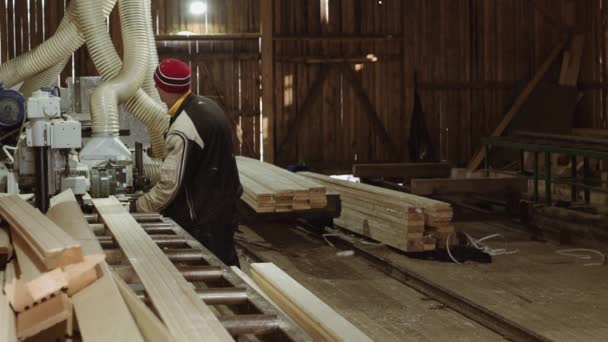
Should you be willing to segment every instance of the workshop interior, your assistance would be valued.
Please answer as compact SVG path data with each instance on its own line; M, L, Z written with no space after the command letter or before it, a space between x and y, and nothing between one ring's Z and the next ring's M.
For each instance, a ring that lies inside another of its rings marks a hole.
M608 74L608 0L0 0L0 342L44 341L605 341L608 337Z

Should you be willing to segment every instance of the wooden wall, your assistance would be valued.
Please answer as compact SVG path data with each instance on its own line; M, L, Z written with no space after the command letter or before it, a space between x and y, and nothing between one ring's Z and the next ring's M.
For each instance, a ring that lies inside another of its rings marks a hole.
M433 143L444 159L463 166L477 147L480 138L489 134L498 123L525 82L530 79L549 52L566 32L575 31L586 35L580 85L584 96L577 108L576 127L608 128L606 109L606 37L606 0L274 0L274 64L273 115L267 118L273 127L271 139L276 161L284 165L301 161L327 171L347 171L353 162L408 160L407 146L413 101L413 77L417 73L422 101ZM195 72L195 90L220 102L234 121L242 123L245 141L239 152L251 156L261 155L261 119L260 20L260 0L207 0L208 14L196 17L188 12L189 1L152 0L161 57L173 56L190 62ZM0 63L25 51L52 35L61 19L67 0L0 0ZM83 49L77 53L63 75L90 75L96 73ZM189 41L176 41L165 36L187 30L200 35ZM119 37L115 12L111 20L113 37ZM357 75L354 80L344 63Z

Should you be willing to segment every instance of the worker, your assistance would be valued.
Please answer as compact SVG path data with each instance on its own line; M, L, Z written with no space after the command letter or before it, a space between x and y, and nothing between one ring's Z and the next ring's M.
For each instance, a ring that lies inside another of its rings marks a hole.
M191 89L191 71L187 63L174 59L166 59L161 62L154 72L154 80L162 101L166 103L169 109L170 125L166 138L167 155L162 164L159 182L149 191L134 202L134 209L139 212L159 212L175 221L206 247L227 265L239 265L238 259L234 245L234 234L238 226L237 204L242 192L234 154L231 125L223 110L209 98L192 94Z

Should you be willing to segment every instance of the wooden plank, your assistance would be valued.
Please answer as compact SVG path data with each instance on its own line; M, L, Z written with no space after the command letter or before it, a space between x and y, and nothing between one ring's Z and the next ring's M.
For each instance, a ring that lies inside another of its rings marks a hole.
M372 341L370 338L330 307L292 278L272 263L252 264L252 278L264 291L270 297L295 321L316 340L321 341Z
M10 306L7 298L4 291L0 290L0 341L7 342L17 342L16 327L16 318L14 313ZM8 278L9 276L8 272L12 272L11 278L14 275L14 266L12 262L7 265L6 276L6 281L11 283L12 279ZM3 288L5 280L5 272L0 271L0 287Z
M4 265L2 264L3 260L5 261L11 257L13 249L11 244L9 235L5 227L0 227L0 266Z
M114 280L116 283L119 289L123 299L127 304L131 313L135 319L144 337L147 342L165 342L174 341L167 328L150 309L146 306L120 277L114 272L112 272Z
M121 298L119 290L114 281L109 267L106 262L102 262L100 266L101 276L97 281L76 294L72 298L75 312L78 319L80 333L84 340L93 342L114 341L144 341L136 323L126 304ZM51 198L51 207L46 215L67 233L82 244L83 252L87 255L96 255L103 252L96 237L88 227L88 224L72 192L69 190Z
M276 152L277 159L288 147L289 142L293 140L297 135L305 119L310 113L313 106L322 93L323 85L329 76L329 71L325 66L321 66L318 76L312 84L305 97L304 98L301 106L292 106L290 117L291 119L288 125L286 134L278 146Z
M274 42L273 38L274 30L273 0L260 0L260 22L262 36L261 45L262 58L261 63L262 97L263 123L262 121L263 143L263 152L264 160L270 162L274 162L275 158L275 133L274 129L275 125L274 104Z
M547 72L568 41L564 38L552 51L536 73L532 80L530 80L522 92L518 96L508 112L505 115L499 124L492 133L491 136L500 136L506 130L510 123L525 103L529 96L544 77ZM470 161L467 167L469 172L473 172L478 168L485 157L483 150L480 148Z
M527 178L519 177L514 178L479 178L457 179L444 178L442 179L412 179L410 189L413 194L420 195L444 194L465 193L510 193L514 192L519 193L526 193L528 189L528 182Z
M177 341L193 341L197 340L220 341L232 341L231 337L207 306L200 299L191 286L148 235L115 197L111 197L107 199L94 199L93 203L98 212L101 219L112 233L115 239L131 262L156 310L171 334Z
M569 66L566 74L564 80L564 84L571 86L576 86L578 82L581 65L582 61L583 49L585 38L584 34L578 34L573 36L571 43L570 53L570 57Z
M596 128L573 128L572 132L574 135L590 137L591 138L597 138L604 139L608 140L608 129Z
M73 310L72 309L72 304L66 293L62 293L40 304L27 310L17 316L17 337L21 340L34 336L42 331L52 327L57 324L72 319Z
M45 267L44 272L59 267L83 261L83 255L80 244L67 234L39 211L17 196L10 196L8 197L0 197L0 216L10 224L13 233L13 237L17 236L25 242L32 251L37 259L37 262Z
M363 178L402 178L407 181L413 178L443 178L450 177L451 173L451 165L447 163L395 163L391 164L353 164L353 176Z
M399 150L387 131L364 88L359 77L351 67L347 64L343 63L339 65L343 75L349 82L353 88L356 96L360 101L363 107L365 113L382 141L386 146L394 159L402 159L399 155Z

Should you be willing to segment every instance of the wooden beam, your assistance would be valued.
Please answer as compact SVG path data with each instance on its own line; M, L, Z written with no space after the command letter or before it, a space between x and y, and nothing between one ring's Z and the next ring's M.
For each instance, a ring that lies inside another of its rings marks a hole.
M146 305L143 301L141 301L129 286L114 272L112 272L114 280L116 283L124 300L127 304L131 313L135 319L144 337L147 342L165 342L174 341L167 328L158 318Z
M401 39L401 35L381 34L377 35L371 34L323 34L319 35L305 34L282 34L280 35L275 35L274 38L275 41L295 41L293 40L302 41L335 41L339 42L344 41L397 41Z
M274 90L274 42L273 38L274 32L274 0L260 0L260 16L262 36L261 45L262 58L261 63L262 93L262 105L263 117L262 121L263 143L263 160L272 163L275 161L275 139Z
M142 342L144 339L138 329L137 325L126 304L121 298L119 290L114 282L109 265L105 261L100 264L101 277L97 281L76 294L72 297L74 308L78 321L80 333L85 341L93 342L116 341L120 340ZM96 255L103 252L94 234L88 227L88 223L81 210L72 192L69 190L51 198L51 207L46 215L67 233L82 244L82 248L85 255Z
M411 179L411 193L418 195L447 194L462 193L526 193L528 189L528 178L518 177L516 178L479 178L457 179Z
M571 131L574 135L591 137L594 138L608 139L608 129L596 128L575 128Z
M220 34L207 34L177 35L156 35L156 42L173 41L204 41L227 40L259 40L261 36L260 33L224 33Z
M585 38L583 34L577 34L572 37L570 51L570 55L569 66L566 74L564 78L564 85L572 86L576 86L578 82L580 71L582 59L584 42Z
M252 278L274 302L305 330L315 341L354 341L363 342L372 340L351 323L275 265L271 263L254 264L252 266Z
M491 134L493 137L502 135L515 116L517 114L533 91L543 78L548 70L559 55L568 41L566 38L556 45L547 58L536 73L532 80L530 81L516 99L514 103L499 124ZM478 168L485 157L483 150L480 148L468 164L467 169L469 172L473 172Z
M290 121L287 130L276 151L275 159L279 159L280 155L287 149L287 145L296 137L306 117L311 111L312 106L322 93L324 82L329 78L329 70L326 66L322 65L316 78L303 101L301 106L292 105L290 116Z
M452 168L450 164L446 163L391 163L387 164L354 164L352 172L355 177L366 178L403 178L406 182L413 178L445 178L450 177Z
M361 102L363 108L376 132L391 154L397 159L403 159L399 157L399 150L397 146L391 138L365 90L359 77L350 65L344 63L339 65L345 79L349 81L353 88L357 97Z
M156 310L171 334L177 341L232 341L231 337L208 307L200 299L191 285L183 277L162 251L115 197L104 199L94 199L93 203L101 219L106 225L128 259L133 261L132 265L145 288L148 295Z
M63 230L37 210L18 196L14 195L7 197L0 197L0 216L8 222L12 229L13 237L21 239L31 251L36 259L36 263L45 267L42 271L48 271L56 268L83 261L83 255L80 244L67 234Z

